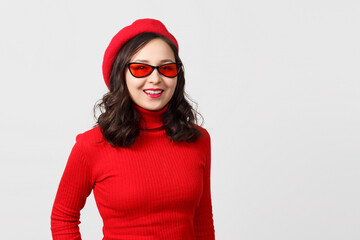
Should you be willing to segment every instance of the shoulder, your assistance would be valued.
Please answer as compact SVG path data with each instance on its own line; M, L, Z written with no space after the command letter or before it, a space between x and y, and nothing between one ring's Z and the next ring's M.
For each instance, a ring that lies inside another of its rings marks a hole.
M101 143L105 141L106 142L104 138L103 137L101 130L99 126L97 126L83 132L77 134L76 137L76 143L84 147L90 147L97 144Z
M211 155L211 140L209 131L205 128L201 126L197 125L196 126L201 133L201 135L197 141L199 143L197 143L199 148L205 155L207 160Z
M96 159L96 157L104 153L109 147L110 146L103 136L101 129L99 126L97 126L77 134L76 137L76 142L75 144L80 151L85 155L87 160L90 164L94 164L92 159Z
M204 146L202 147L209 148L211 144L211 139L209 131L205 128L196 124L195 123L196 128L201 131L201 135L197 141L201 143L199 144Z
M207 129L203 127L196 124L195 123L195 127L199 130L200 130L202 136L206 138L210 138L210 134Z

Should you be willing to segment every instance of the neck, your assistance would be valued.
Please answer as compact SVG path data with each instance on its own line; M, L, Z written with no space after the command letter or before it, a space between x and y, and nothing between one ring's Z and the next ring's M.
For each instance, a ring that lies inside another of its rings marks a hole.
M166 104L162 109L154 111L149 110L145 109L134 103L133 104L133 105L137 111L141 114L142 118L140 122L140 129L145 130L157 129L162 127L163 125L163 123L162 118L164 113L167 109L169 105L169 103Z

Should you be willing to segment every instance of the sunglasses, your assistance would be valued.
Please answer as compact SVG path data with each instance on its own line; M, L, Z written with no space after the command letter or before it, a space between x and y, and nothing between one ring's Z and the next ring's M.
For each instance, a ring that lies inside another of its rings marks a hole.
M169 63L158 66L153 66L148 64L140 63L128 63L127 65L130 72L134 77L139 78L145 77L151 74L154 70L155 69L157 69L160 74L166 77L172 78L177 76L180 71L182 64L180 63Z

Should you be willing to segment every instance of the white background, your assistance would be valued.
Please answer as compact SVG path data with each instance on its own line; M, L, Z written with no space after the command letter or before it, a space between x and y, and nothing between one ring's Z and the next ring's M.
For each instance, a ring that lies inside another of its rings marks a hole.
M178 40L186 74L186 91L196 103L205 120L204 127L209 131L212 141L212 197L216 240L267 240L360 239L360 71L360 1L313 0L293 1L288 0L222 1L52 1L46 0L18 1L2 0L0 4L0 61L1 97L0 140L0 193L0 239L51 239L50 215L57 188L76 135L91 128L95 121L92 115L92 106L108 91L102 78L101 65L104 52L112 37L122 28L139 18L155 18L161 20ZM91 193L81 214L80 230L84 240L98 240L102 238L102 221Z

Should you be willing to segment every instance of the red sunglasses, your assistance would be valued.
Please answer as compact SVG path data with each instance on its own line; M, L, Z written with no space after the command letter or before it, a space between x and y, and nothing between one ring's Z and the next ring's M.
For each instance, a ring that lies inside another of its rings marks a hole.
M182 64L180 63L169 63L158 66L153 66L148 64L140 63L128 63L127 65L129 69L130 72L134 77L139 78L145 77L151 74L154 70L155 69L157 69L160 74L166 77L172 78L177 76L180 71Z

